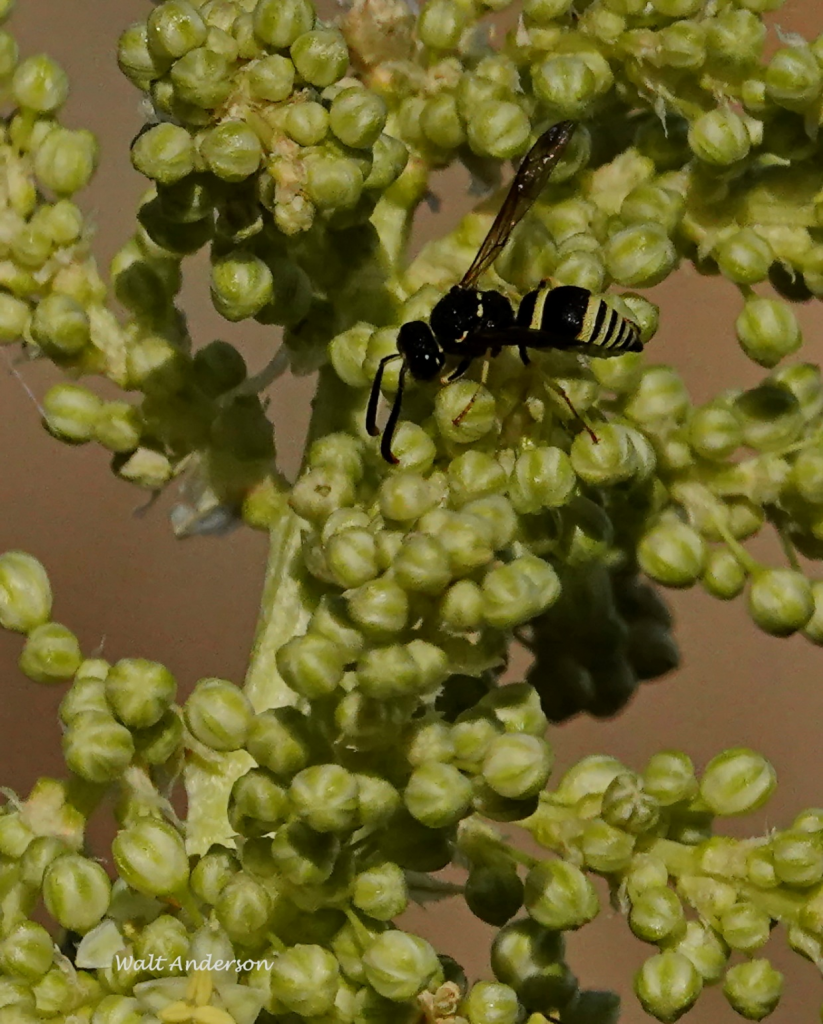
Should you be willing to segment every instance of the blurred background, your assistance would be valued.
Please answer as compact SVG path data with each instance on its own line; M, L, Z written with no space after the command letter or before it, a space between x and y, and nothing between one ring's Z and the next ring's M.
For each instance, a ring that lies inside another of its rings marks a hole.
M35 401L59 376L48 363L16 362L16 349L0 352L0 549L21 548L37 556L48 569L55 594L55 619L75 630L86 654L100 652L109 660L135 655L161 661L177 676L182 698L199 677L216 676L242 682L254 629L267 551L267 537L244 528L224 538L174 539L166 517L174 496L167 495L140 515L141 493L113 476L101 447L68 448L43 430ZM684 666L664 680L643 686L628 709L610 723L581 718L553 730L558 773L589 752L608 753L639 770L653 751L684 748L700 767L722 748L745 745L763 752L778 769L778 793L761 813L731 824L738 836L788 826L801 808L823 804L823 652L799 637L781 641L756 632L740 601L723 604L697 590L670 594ZM129 165L128 144L143 122L139 96L115 67L115 43L123 27L149 13L146 0L21 0L10 24L24 56L45 51L63 63L73 90L64 118L70 127L89 127L99 136L102 156L96 180L78 199L96 225L95 252L102 269L133 230L134 209L145 182ZM650 294L661 307L661 325L649 359L675 365L683 373L695 401L704 401L726 385L751 386L764 374L739 352L732 325L742 302L734 288L718 278L701 278L687 267ZM63 691L38 687L16 669L22 639L0 632L0 783L24 795L38 776L61 774L60 737L56 709ZM624 1022L647 1020L630 991L633 972L653 950L640 944L606 902L597 921L569 939L569 962L584 987L617 989L624 996ZM217 337L241 343L252 373L269 361L277 339L271 328L228 325L215 314L209 302L205 259L190 260L182 300L197 347ZM487 949L492 932L454 901L409 912L407 922L461 962L473 976L488 973ZM823 998L823 986L816 968L786 949L784 932L778 927L764 952L787 977L785 996L772 1021L816 1021ZM314 381L284 377L269 390L282 466L293 473L299 459ZM421 211L414 246L452 227L471 204L461 172L446 172L438 188L445 201L439 214ZM769 20L784 32L799 31L812 39L823 30L823 5L817 0L791 0ZM823 361L823 315L815 300L797 309L806 340L801 358ZM703 994L688 1021L721 1023L739 1020L718 990ZM773 564L783 564L776 544L767 551Z

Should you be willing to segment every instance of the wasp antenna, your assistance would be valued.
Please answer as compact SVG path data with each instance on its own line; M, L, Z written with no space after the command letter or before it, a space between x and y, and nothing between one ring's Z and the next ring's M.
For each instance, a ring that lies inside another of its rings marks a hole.
M384 357L380 360L376 374L373 382L368 404L366 418L366 427L367 431L370 436L376 436L380 433L376 422L377 408L379 401L381 387L385 366L388 362L401 357L400 353L393 353Z
M405 362L398 377L398 387L387 423L385 427L381 444L381 453L386 462L397 465L400 460L392 454L391 445L400 414L406 371Z

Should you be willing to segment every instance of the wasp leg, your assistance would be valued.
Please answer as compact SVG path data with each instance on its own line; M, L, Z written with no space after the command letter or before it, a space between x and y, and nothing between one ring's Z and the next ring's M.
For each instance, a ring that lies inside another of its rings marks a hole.
M582 416L576 409L563 388L555 382L546 381L546 384L559 395L571 411L575 418L587 432L594 443L599 443L598 437Z
M524 365L528 366L531 362L530 358L528 354L527 349L525 345L520 345L518 346L520 357Z
M453 382L463 376L470 367L473 361L473 358L463 358L453 372L441 378L441 384L445 384Z
M483 361L480 383L469 401L459 415L453 419L453 425L458 426L469 412L477 399L488 378L490 364L490 360L487 355Z
M400 414L407 366L404 364L400 371L398 379L398 386L388 420L385 427L381 443L381 454L386 461L392 464L397 464L400 460L391 452L391 445Z
M377 408L379 400L383 374L386 364L391 361L398 358L402 358L400 353L394 353L381 358L373 383L368 404L366 418L366 429L370 436L378 436L379 430L376 421Z

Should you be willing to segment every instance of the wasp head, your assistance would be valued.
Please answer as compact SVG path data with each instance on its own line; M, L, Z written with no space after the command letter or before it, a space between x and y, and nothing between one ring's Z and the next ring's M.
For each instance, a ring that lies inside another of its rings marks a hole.
M397 347L413 377L418 380L426 381L435 378L442 370L445 360L445 355L430 327L423 321L412 321L401 326L397 340Z

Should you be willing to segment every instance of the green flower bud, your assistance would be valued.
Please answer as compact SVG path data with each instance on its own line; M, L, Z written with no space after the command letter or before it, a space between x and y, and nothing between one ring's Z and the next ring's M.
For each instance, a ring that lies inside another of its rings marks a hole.
M186 724L196 739L211 749L223 751L236 750L244 746L254 713L252 706L244 692L230 682L215 677L199 680L183 707Z
M512 862L504 862L472 867L466 880L464 891L464 897L469 910L478 918L497 927L501 927L517 913L523 904L524 894L524 887Z
M816 505L823 504L823 454L815 449L806 449L798 453L793 465L790 479L792 485L802 499L808 503Z
M190 133L183 128L167 122L153 126L139 136L132 147L131 156L133 166L146 177L166 185L172 184L185 178L194 171L194 145Z
M279 775L292 775L306 766L311 757L312 741L308 720L297 708L276 708L271 711L263 712L255 718L249 728L249 736L246 743L247 749L257 763Z
M802 632L807 639L816 644L823 644L823 582L819 581L815 581L811 585L812 594L814 603L814 612L812 616L808 621Z
M632 834L639 834L652 830L659 819L660 802L646 791L643 781L632 773L622 773L612 781L603 796L601 814L604 820L611 825Z
M48 577L41 563L31 555L21 551L9 551L0 555L0 624L5 629L27 633L47 623L51 614L52 594Z
M521 799L535 795L545 786L553 764L553 753L548 743L542 738L522 733L511 733L496 737L491 742L483 761L482 774L484 781L499 795L513 799Z
M206 24L196 9L186 0L166 0L150 13L147 22L147 41L149 49L154 57L160 61L177 59L190 50L205 43L207 34Z
M685 929L685 916L681 901L673 890L665 886L647 888L633 900L629 916L629 924L633 933L643 941L658 944L667 940L680 938Z
M432 594L438 594L447 586L451 579L446 551L437 539L425 534L413 533L406 536L393 564L395 578L402 587L407 590Z
M192 891L198 898L211 905L216 903L220 893L226 884L240 868L233 852L221 847L214 847L202 856L192 870L190 878L190 884Z
M510 501L501 495L488 495L490 496L475 499L464 505L462 511L488 530L488 540L495 550L507 548L514 541L518 528L518 520ZM545 581L544 567L528 559L520 563L522 568L533 567L528 571L533 577L535 565L540 577L533 580L540 587ZM453 526L461 521L457 518L449 521L444 528L445 534L449 535Z
M792 829L778 833L772 839L770 844L775 873L778 879L788 885L802 887L816 885L823 877L823 843L819 834Z
M230 255L222 258L213 264L211 270L211 294L213 303L220 314L230 321L237 321L254 316L271 300L273 293L273 279L271 271L261 259L247 252L238 249Z
M27 676L36 682L47 684L60 683L72 677L82 663L82 654L77 639L73 633L61 624L47 622L30 629L19 662L19 667Z
M761 451L778 451L794 441L802 429L802 413L796 398L789 390L767 380L761 385L736 397L734 401L734 410L742 426L744 443Z
M138 448L140 442L142 423L138 409L126 402L107 402L103 406L94 423L94 437L97 442L112 452L126 454Z
M744 901L736 904L724 912L719 921L719 931L725 941L731 948L750 955L761 947L768 941L771 925L771 919L767 913L752 903Z
M340 91L332 102L329 112L330 126L336 137L345 145L356 148L371 148L384 129L387 112L385 103L380 96L357 86Z
M701 922L693 920L686 922L684 935L672 949L676 952L682 954L690 960L706 983L714 983L723 976L729 957L729 949L712 928Z
M333 156L317 153L311 155L306 161L307 180L306 185L307 194L320 209L349 209L355 206L361 195L364 179L362 170L354 160L341 156Z
M561 592L560 580L551 564L533 556L526 556L490 570L483 579L483 616L490 625L503 629L519 625L545 610L557 601Z
M325 557L329 568L339 585L347 589L359 586L375 578L379 571L376 546L374 534L365 529L347 529L335 534L324 546Z
M290 640L278 650L276 659L278 670L288 685L303 697L314 700L332 693L344 677L345 653L332 641L324 637L310 633Z
M118 41L117 56L118 66L123 73L135 86L147 92L153 80L160 78L168 66L167 62L158 60L148 48L148 34L146 21L142 21L133 24L124 30Z
M336 509L352 505L355 497L354 484L349 475L329 467L323 467L303 474L294 486L289 499L290 505L299 516L315 522L322 522Z
M466 133L459 113L455 96L444 91L426 101L420 116L420 127L426 139L442 150L449 151L455 149L466 141Z
M728 109L717 108L700 116L690 124L688 135L689 147L698 158L714 166L726 166L744 159L749 152L751 141L745 123L741 117Z
M579 928L594 918L599 911L599 901L593 885L580 869L563 860L542 861L529 871L525 881L524 904L530 917L545 927L555 931L564 931Z
M501 928L492 943L491 956L492 969L498 980L514 988L521 1000L527 1000L529 1005L565 1006L574 993L576 986L574 978L562 961L564 949L563 936L558 932L548 930L529 918L514 921Z
M11 88L14 102L21 107L39 114L46 114L55 112L64 104L68 96L69 86L67 75L58 64L45 54L28 57L17 66L12 79Z
M626 405L626 414L637 423L644 424L663 421L667 423L681 421L688 412L690 403L688 392L676 371L669 367L655 366L645 370L638 386Z
M34 172L41 186L61 196L69 196L85 187L89 182L96 167L98 155L98 145L93 133L83 129L74 131L57 126L52 130L38 146L34 158Z
M666 886L670 877L664 861L652 854L640 853L633 858L632 863L625 877L626 887L626 893L631 901L635 901L642 893L650 889L654 889Z
M562 18L572 5L570 0L524 0L523 11L527 18L539 25L549 25L552 21Z
M664 27L656 35L657 48L654 59L659 65L683 69L698 69L705 63L706 57L704 25L700 22L683 20Z
M327 110L322 104L312 101L294 103L289 106L285 118L284 126L289 136L301 146L314 146L321 142L327 135L329 127L329 114Z
M461 1005L461 1012L468 1020L469 1024L515 1024L520 1019L521 1009L516 993L510 986L489 982L478 982L473 985L469 993Z
M357 683L361 690L368 696L381 700L389 700L416 694L420 691L421 681L420 669L408 647L399 645L374 648L366 653L357 665Z
M754 751L744 748L733 748L718 755L709 762L700 781L700 796L713 813L726 816L746 814L763 806L770 797L776 785L776 773L769 762Z
M32 921L22 921L8 931L0 946L0 964L5 972L15 977L34 983L44 976L53 964L55 948L53 939L43 926Z
M449 488L451 503L456 507L464 506L468 502L481 497L502 492L506 487L506 473L498 461L487 453L476 451L467 451L458 456L450 462L448 469Z
M805 419L809 420L818 414L823 408L823 388L821 384L821 375L819 367L809 363L801 363L781 368L770 375L770 380L790 391L798 401Z
M788 636L807 625L814 612L814 598L811 586L801 573L788 569L764 570L753 576L747 597L748 612L755 622L763 631L776 636Z
M207 168L217 177L227 182L241 182L253 175L258 169L262 155L262 146L256 133L243 121L229 120L211 128L199 138L199 149Z
M597 78L594 72L587 62L577 55L562 54L549 57L537 65L532 67L532 83L536 97L559 117L576 119L585 116L586 109L595 99L599 90Z
M230 818L236 827L241 825L245 834L264 834L270 832L273 825L282 821L290 809L286 792L269 771L261 769L251 769L235 781L230 797L229 810Z
M294 777L288 792L295 812L316 832L333 832L346 831L357 827L358 790L356 778L340 765L325 764L306 768Z
M248 945L265 939L265 933L272 914L272 904L269 892L263 884L242 871L234 874L222 888L215 906L215 915L228 936L235 942Z
M417 23L417 36L424 45L436 50L450 50L456 48L466 24L466 11L453 0L428 0L421 10Z
M540 695L533 687L526 683L514 683L495 687L476 704L473 711L492 711L497 721L503 725L506 732L524 732L534 736L544 737L548 723L540 704Z
M764 280L767 276L775 257L771 245L751 228L743 228L719 242L713 254L721 273L728 279L740 285L751 285Z
M372 149L372 164L364 182L364 188L384 191L400 176L407 164L409 155L408 150L403 142L383 132L376 140ZM398 451L395 445L395 455Z
M597 486L612 485L629 479L635 475L639 469L637 454L627 429L619 425L606 424L598 428L597 442L586 432L579 432L573 442L571 452L571 463L577 475L587 483Z
M253 10L253 25L255 34L264 43L276 49L288 47L302 34L309 31L314 26L315 14L311 0L258 0Z
M409 472L396 472L382 482L379 494L380 510L386 518L399 522L409 522L417 519L424 514L436 503L437 493L431 482L418 474Z
M794 313L787 303L755 296L748 299L735 324L736 333L742 348L749 358L765 367L773 367L783 358L796 352L802 344L802 335Z
M634 848L635 839L620 828L613 826L598 817L585 823L580 841L580 846L587 869L605 874L610 874L625 870L630 864Z
M132 825L119 831L112 843L112 854L119 874L128 885L139 892L152 896L165 896L180 891L187 882L189 873L188 859L183 841L177 830L166 822L150 818L142 818Z
M178 714L173 710L168 710L155 725L141 730L135 730L133 738L139 758L151 765L161 765L166 763L180 748L183 732L183 724Z
M406 806L413 817L430 828L438 828L453 824L465 816L470 806L472 797L472 782L456 768L451 765L431 761L415 768L407 784L403 797Z
M750 11L731 8L719 12L706 23L706 38L710 54L722 64L740 67L755 63L761 59L766 32L766 25Z
M784 976L765 959L755 959L732 966L726 974L723 987L724 994L735 1011L746 1019L753 1020L760 1020L772 1013L782 996Z
M46 416L46 426L56 437L75 443L81 443L91 439L98 418L102 410L101 400L90 391L83 387L67 383L60 383L49 389L44 398L43 405Z
M439 606L439 617L445 629L457 632L469 632L477 628L482 621L484 602L483 593L477 584L469 580L460 580L452 585L443 596Z
M123 773L133 758L135 749L131 732L108 714L97 712L87 712L70 725L63 736L63 755L69 768L79 776L91 782L102 783L113 781Z
M692 761L685 753L678 751L664 751L651 756L643 773L643 787L646 793L664 807L690 800L697 794L698 786Z
M348 610L353 622L359 627L371 633L379 635L389 635L399 632L406 626L409 610L408 598L404 590L393 580L384 577L369 582L347 595Z
M0 344L14 343L20 340L29 322L31 310L27 302L8 294L0 294Z
M661 1021L668 1022L675 1021L692 1007L702 991L702 979L697 970L688 958L681 953L668 951L648 958L634 978L634 991L647 1013Z
M257 98L274 102L280 102L287 99L292 93L295 74L294 66L288 58L280 55L267 55L253 62L248 68L248 84L253 95ZM266 4L257 3L255 10L255 17L267 7L271 13L288 9L288 4L275 5L270 2Z
M659 523L645 534L638 545L638 560L641 568L649 577L666 586L683 587L691 586L701 574L705 562L706 552L704 541L697 532L684 523L674 520Z
M412 999L427 986L440 970L440 965L434 950L428 942L417 936L397 930L385 932L377 937L364 953L362 959L367 981L379 994L396 1002L401 1002Z
M104 869L100 864L77 854L70 853L58 858L47 868L43 882L43 898L48 913L63 927L84 935L99 922L108 909L111 892L111 885Z
M459 443L469 444L485 436L495 427L496 415L496 404L493 396L486 388L472 381L458 380L439 389L435 397L435 420L440 433L445 439Z
M321 1016L330 1012L334 1005L339 983L339 966L333 954L317 945L298 944L286 950L276 957L271 969L271 990L276 1000L289 1010L303 1017Z
M742 432L739 421L732 411L722 407L707 405L695 410L690 418L688 430L689 443L698 455L709 460L722 462L727 460L742 443Z
M67 296L53 294L43 299L36 307L32 321L32 337L46 350L61 357L75 355L88 345L90 338L90 325L87 313L79 303Z
M332 85L344 75L349 61L348 49L341 33L333 29L319 29L312 31L307 31L297 37L291 45L290 54L297 71L307 83L322 88Z
M619 284L630 287L649 287L662 281L676 268L677 255L673 244L662 227L653 222L631 225L610 236L603 253L608 273Z
M528 144L531 128L528 116L518 103L492 100L481 105L469 115L467 126L467 138L472 151L481 156L490 156L500 159L510 159L524 152Z
M818 97L823 83L823 73L812 52L806 45L802 47L789 47L778 50L772 57L766 69L765 78L766 90L769 97L778 104L789 109L801 111Z
M109 669L105 682L106 699L113 714L128 728L144 728L155 724L172 704L176 695L177 683L171 673L161 664L144 659L122 659Z
M354 878L352 892L352 903L362 912L379 921L390 921L406 909L408 902L408 894L405 874L398 865L388 861L382 861L361 872Z
M152 956L159 962L158 974L173 974L177 972L169 966L177 956L186 957L189 947L189 935L183 922L169 914L162 914L146 925L135 943L135 956L147 959Z
M606 274L603 262L599 254L576 250L561 254L554 269L553 280L563 285L572 285L584 288L592 292L601 292L606 284L605 278Z
M682 195L668 188L645 181L631 190L623 201L620 210L620 219L627 223L655 222L662 225L668 234L673 232L680 222L685 203Z
M228 98L232 88L232 63L226 56L202 46L189 51L173 64L170 74L177 98L198 107L212 109L218 106Z

